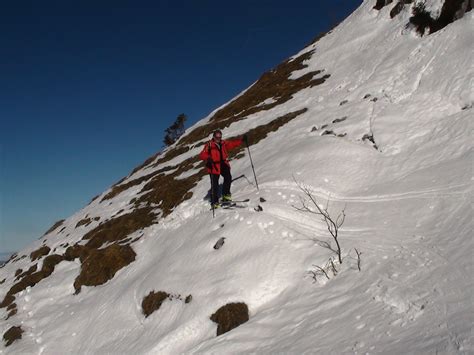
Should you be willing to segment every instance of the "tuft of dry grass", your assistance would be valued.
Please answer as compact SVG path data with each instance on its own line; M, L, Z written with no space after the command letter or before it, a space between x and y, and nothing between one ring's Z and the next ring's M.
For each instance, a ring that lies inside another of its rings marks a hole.
M210 319L214 322L218 324L217 331L217 336L225 333L231 330L248 321L249 319L248 306L244 303L229 303L224 306L220 307L215 313L211 315Z
M150 174L149 174L142 177L138 179L133 180L124 184L117 184L113 186L111 191L104 196L101 201L102 202L106 200L111 199L118 195L122 192L128 190L130 187L138 185L147 180L148 180L158 173L155 172Z
M33 264L27 271L20 273L15 273L16 279L18 280L25 277L30 275L36 271L37 271L37 264Z
M17 307L16 303L11 303L7 308L7 312L8 312L6 320L7 320L13 316L17 314Z
M62 225L65 220L63 219L61 220L60 220L54 223L53 226L48 229L43 235L44 236L52 232L58 228L58 227Z
M5 342L5 346L9 346L14 342L22 338L23 331L24 332L20 326L13 326L10 328L4 333L3 338Z
M48 246L43 246L38 249L34 251L30 254L30 258L33 262L34 261L42 258L43 256L48 255L51 250Z
M373 9L377 10L381 10L384 7L388 5L394 1L392 0L377 0L375 5L374 5Z
M154 292L156 291L152 291L143 299L142 304L142 308L143 314L147 317L160 308L162 303L170 296L168 293L162 291Z
M98 248L108 242L115 242L126 238L130 234L140 229L146 228L154 223L155 216L152 212L151 208L147 207L134 210L133 212L114 218L103 223L98 226L84 235L83 240L88 240L86 246L90 248Z
M0 308L4 308L7 307L15 301L15 295L20 292L24 290L28 287L32 287L42 280L50 276L53 272L57 264L64 260L63 256L55 254L48 256L44 259L42 269L38 271L25 276L18 282L13 285L10 289L5 296L3 301L0 304Z
M81 255L83 258L81 266L81 272L73 284L77 295L81 290L81 286L94 286L101 285L112 279L119 270L128 265L135 260L136 255L132 248L128 245L123 245L113 244L103 249L83 249L83 251L87 251L87 256Z

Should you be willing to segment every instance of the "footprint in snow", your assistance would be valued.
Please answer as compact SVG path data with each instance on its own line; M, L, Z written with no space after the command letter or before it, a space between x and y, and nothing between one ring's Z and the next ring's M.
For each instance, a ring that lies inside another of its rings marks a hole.
M264 230L268 228L268 223L264 223L260 222L258 223L258 227Z

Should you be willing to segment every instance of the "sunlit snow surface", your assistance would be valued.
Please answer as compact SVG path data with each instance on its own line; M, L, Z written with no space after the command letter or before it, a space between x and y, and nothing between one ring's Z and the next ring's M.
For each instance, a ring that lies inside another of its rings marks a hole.
M374 1L367 1L329 35L300 52L316 50L306 69L292 74L294 78L322 68L332 76L323 85L301 90L293 99L270 110L258 112L224 130L224 136L234 136L287 113L308 107L308 111L251 148L260 188L257 192L248 156L232 163L233 176L246 175L233 183L234 198L250 199L249 207L217 211L214 220L205 197L210 186L205 177L193 191L193 197L160 222L136 234L145 236L133 246L138 258L103 286L86 287L76 296L72 285L80 270L80 261L60 263L51 277L17 295L18 315L0 322L0 335L12 326L21 325L24 337L9 347L0 346L0 354L131 354L222 353L413 354L468 354L474 352L472 325L474 321L472 210L472 124L474 96L474 21L472 12L437 33L421 38L405 27L410 14L406 11L390 21L390 7L372 11ZM309 186L318 200L336 216L344 207L347 216L340 233L344 259L337 276L315 282L308 271L325 264L334 253L324 245L332 242L324 223L316 217L296 210L303 195L294 180ZM59 235L49 234L47 245L63 254L62 243L74 244L98 224L74 228L86 215L107 219L121 210L130 211L129 202L144 186L140 184L101 204L101 197L65 221L66 229ZM208 317L228 302L245 302L250 308L250 321L217 338L216 325ZM140 302L152 290L194 297L189 305L179 300L165 301L160 309L145 319ZM30 265L28 258L0 269L0 280L8 278L0 287L1 298L12 286L14 270ZM168 163L173 165L199 152L198 147ZM354 247L361 251L362 271L358 272ZM372 132L378 150L361 137ZM20 253L27 254L41 246L40 240ZM213 250L216 240L226 238L221 250ZM145 168L129 178L134 179L152 172ZM345 136L320 135L326 129ZM263 207L262 213L253 211L258 204Z

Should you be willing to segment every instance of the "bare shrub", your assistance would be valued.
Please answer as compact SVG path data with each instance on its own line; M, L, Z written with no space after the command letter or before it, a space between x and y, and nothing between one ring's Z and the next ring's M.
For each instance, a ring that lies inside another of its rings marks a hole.
M320 217L325 224L329 233L336 244L336 248L333 248L330 243L319 241L318 244L332 251L337 255L337 260L332 256L330 257L324 266L313 265L313 270L308 271L308 273L312 278L316 282L323 277L329 280L331 276L336 276L339 272L338 268L342 263L344 259L342 256L342 250L339 239L339 232L345 220L345 206L336 217L329 213L329 200L324 208L317 201L310 188L298 182L294 179L296 184L303 192L305 196L301 198L301 207L292 206L296 209L304 213L309 213ZM357 266L358 270L361 271L361 253L358 249L354 248L356 254ZM352 260L354 258L349 255Z
M325 223L328 231L335 242L337 247L336 251L338 258L338 262L342 265L342 252L341 247L339 241L339 231L345 220L346 215L344 209L339 213L337 217L331 216L328 210L329 200L325 207L321 207L321 206L317 201L309 187L303 185L299 183L295 180L295 181L298 186L303 192L305 194L305 198L301 198L301 202L302 206L300 207L292 206L299 211L316 215L321 217L323 222Z
M335 261L334 261L333 257L330 257L326 264L323 267L316 265L313 264L314 270L310 270L308 273L310 274L314 281L315 282L317 282L319 278L323 276L327 279L328 279L329 281L331 272L333 276L336 276L338 272Z

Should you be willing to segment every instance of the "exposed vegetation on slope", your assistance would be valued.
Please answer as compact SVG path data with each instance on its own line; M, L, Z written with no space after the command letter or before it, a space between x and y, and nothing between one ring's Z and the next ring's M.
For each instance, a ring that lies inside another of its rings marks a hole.
M43 262L42 269L38 271L25 276L18 282L13 285L10 289L5 296L3 300L0 304L0 308L6 308L14 303L16 294L24 290L28 287L32 287L45 278L46 278L52 274L57 264L64 260L64 256L53 254L45 258Z
M413 9L413 15L410 19L410 24L414 26L416 30L420 35L424 35L427 29L429 29L429 34L437 32L456 20L462 17L464 13L472 10L472 6L470 0L446 0L443 5L440 15L435 20L425 8L424 3L417 4Z
M247 305L244 303L230 303L218 309L215 313L211 315L210 319L214 322L218 324L217 331L217 336L225 333L235 328L249 320L249 314Z
M74 283L76 294L80 292L82 286L97 286L105 283L113 278L117 271L128 265L135 260L136 255L132 248L128 245L123 245L113 244L103 249L89 249L88 252L87 257L83 258L81 266L81 271Z
M162 303L169 297L169 294L165 292L161 291L155 292L156 291L152 291L143 299L142 304L142 310L145 316L146 317L147 317L160 308Z
M48 254L49 254L50 250L51 250L50 248L46 246L43 246L38 249L34 251L30 254L30 259L33 261L40 259L44 256Z
M451 23L464 16L465 13L472 10L472 0L445 0L438 18L433 18L431 13L425 9L425 2L419 2L412 8L413 15L409 20L409 25L412 25L421 36L425 35L427 30L429 30L428 34L434 33L442 29ZM414 0L399 0L395 6L390 10L390 17L393 18L399 14L404 8L406 4L412 4ZM380 10L394 1L392 0L377 0L373 8L377 10Z
M308 66L304 62L310 59L315 51L310 51L299 56L293 59L288 60L279 65L274 69L263 74L258 81L243 94L215 113L206 125L199 126L181 139L178 144L180 146L199 141L207 137L209 133L217 129L223 129L234 123L260 111L268 110L284 103L291 99L294 94L305 88L317 86L325 82L330 77L329 73L317 78L314 77L323 72L322 70L310 72L296 79L289 78L293 72L306 68Z
M13 326L6 331L3 336L4 341L6 346L10 346L13 342L22 338L23 330L20 326Z
M52 232L58 228L58 227L62 225L65 220L63 219L64 220L60 220L54 223L52 227L51 227L45 232L43 236L48 234Z

